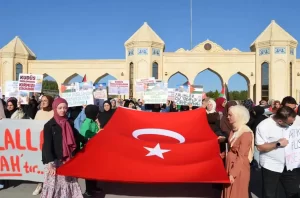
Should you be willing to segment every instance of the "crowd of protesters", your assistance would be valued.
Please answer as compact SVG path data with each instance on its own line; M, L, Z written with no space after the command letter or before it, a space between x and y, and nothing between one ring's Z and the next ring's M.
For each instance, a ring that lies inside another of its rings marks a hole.
M279 182L283 186L287 198L299 197L300 172L297 168L290 172L286 169L284 148L288 143L286 136L290 128L300 126L299 108L295 98L288 96L281 101L275 100L261 100L257 106L249 99L242 101L227 101L223 96L216 99L208 98L203 99L201 107L195 107L191 105L183 106L178 105L173 101L168 101L164 104L144 104L143 100L137 100L132 99L124 100L117 98L104 101L100 106L92 105L68 108L67 100L57 97L55 100L52 96L42 95L38 98L32 97L27 99L28 105L21 105L16 98L2 99L0 103L0 119L31 119L48 121L44 127L44 143L42 151L42 160L45 165L46 172L44 184L38 183L33 195L41 194L42 198L57 197L91 197L103 190L97 186L97 181L91 180L86 180L86 192L82 193L77 178L56 175L56 169L70 159L92 138L105 127L113 115L116 109L121 106L142 111L169 113L194 110L195 108L205 108L207 115L207 120L212 130L217 135L220 148L220 156L224 161L224 165L228 173L230 184L225 186L216 184L215 188L220 197L227 198L247 198L249 194L250 171L251 167L262 171L263 193L263 198L276 198ZM7 181L2 181L1 188L10 186Z

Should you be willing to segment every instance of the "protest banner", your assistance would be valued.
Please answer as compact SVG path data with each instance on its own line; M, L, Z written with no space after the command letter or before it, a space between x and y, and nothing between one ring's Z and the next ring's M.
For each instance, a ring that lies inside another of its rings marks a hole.
M93 84L90 82L84 82L80 83L76 82L77 83L73 83L66 85L61 85L61 97L67 100L69 107L83 106L84 105L94 104L93 91Z
M32 92L40 93L42 91L43 75L31 74L20 74L19 77L19 91L23 91Z
M191 104L193 105L191 106L198 106L198 107L202 105L202 94L193 94L185 92L175 92L175 97L174 102L178 105L182 105L187 106Z
M43 132L43 128L46 121L26 120L18 120L4 119L0 121L1 130L0 128L0 180L23 180L30 181L43 182L44 178L44 166L42 162L42 156Z
M147 84L151 83L155 83L156 81L154 77L150 77L152 78L142 79L137 79L135 82L135 92L138 93L144 93L145 89Z
M129 95L129 80L109 80L108 84L109 90L109 95Z
M199 85L191 85L187 83L186 83L183 85L177 86L177 87L175 91L175 95L174 102L179 105L182 105L187 106L191 104L193 106L198 106L198 107L202 105L202 98L203 90L203 86Z
M25 91L19 91L19 82L17 81L6 81L5 84L5 97L8 98L14 97L14 98L18 99L19 102L21 102L21 104L28 104L28 99L27 99L29 96L29 92Z
M163 82L157 82L155 83L148 83L145 90L144 95L144 103L147 104L164 104L167 102L168 94L168 84Z
M107 100L107 90L106 83L96 83L95 85L95 89L93 94L95 99L100 99Z
M168 88L168 100L173 101L175 100L175 89L173 88Z
M288 139L289 143L284 149L285 149L285 153L286 163L287 170L292 170L300 167L300 127L298 126L292 126L287 130L289 130L288 137L285 137Z

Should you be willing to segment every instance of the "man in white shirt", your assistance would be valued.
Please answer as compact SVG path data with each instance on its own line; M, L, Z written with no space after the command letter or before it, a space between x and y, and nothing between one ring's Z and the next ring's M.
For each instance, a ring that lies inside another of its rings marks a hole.
M262 167L263 196L265 198L277 198L277 189L279 182L282 184L285 190L287 198L298 198L298 186L297 175L296 171L287 171L285 161L285 152L284 147L288 144L288 140L284 138L289 131L288 128L292 125L295 120L296 115L295 111L291 108L287 106L283 106L271 117L266 119L260 123L257 127L255 140L257 149L260 151L260 164Z

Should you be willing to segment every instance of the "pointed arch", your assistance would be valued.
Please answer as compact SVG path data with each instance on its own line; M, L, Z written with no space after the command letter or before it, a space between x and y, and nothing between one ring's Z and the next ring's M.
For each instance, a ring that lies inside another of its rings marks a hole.
M59 87L57 81L51 76L46 73L45 74L44 72L43 77L42 92L47 95L49 95L54 96L59 94Z
M99 83L106 83L106 86L108 84L108 80L116 80L118 79L108 73L106 73L102 75L95 80L94 84Z
M221 82L221 85L225 84L224 83L223 77L217 72L214 70L210 68L207 68L203 70L198 73L195 78L196 79L198 75L202 73L203 72L208 71L213 73L218 76Z
M188 81L188 79L187 75L186 75L179 71L176 72L169 77L168 81L174 76L178 74L184 76Z
M222 76L217 72L210 68L207 68L197 73L194 78L193 83L195 85L202 85L204 88L205 92L209 92L211 91L213 92L217 90L219 92L222 90L222 86L224 83Z
M187 82L188 81L189 81L188 77L184 74L179 71L176 72L169 77L168 82L168 87L171 88L175 88L179 85L181 85Z
M82 79L77 81L80 82L82 81L83 77L77 73L75 73L65 79L64 83L62 84L67 84L73 79L76 77L81 77Z
M232 74L229 79L228 82L228 91L230 92L229 95L230 100L245 100L248 98L250 98L250 80L246 75L241 72L237 72L233 74ZM240 78L242 78L241 79L237 79ZM244 79L244 82L241 82L243 81ZM242 79L242 81L240 80Z

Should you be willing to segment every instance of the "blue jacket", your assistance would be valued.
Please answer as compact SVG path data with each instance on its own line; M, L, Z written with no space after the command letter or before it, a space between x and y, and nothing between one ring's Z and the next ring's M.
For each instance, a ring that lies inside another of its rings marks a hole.
M74 128L77 129L78 133L80 130L80 128L86 118L85 111L85 110L84 108L75 120L74 123Z

